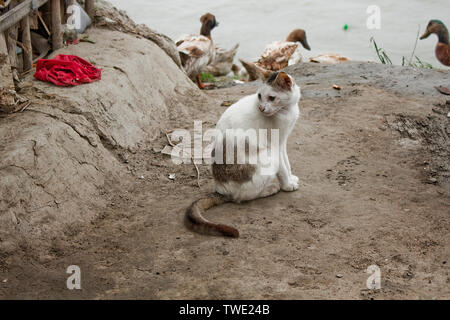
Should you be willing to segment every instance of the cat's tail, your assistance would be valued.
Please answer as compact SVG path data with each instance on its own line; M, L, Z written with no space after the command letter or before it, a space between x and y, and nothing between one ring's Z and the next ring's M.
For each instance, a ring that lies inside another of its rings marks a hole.
M213 207L231 201L217 193L212 195L198 200L193 203L187 210L186 215L186 219L191 230L202 234L215 235L220 235L228 237L239 238L239 231L233 227L225 225L212 222L204 218L202 215L205 211Z
M248 81L252 81L256 80L260 78L260 71L256 65L255 64L255 63L244 61L246 60L240 59L239 60L243 66L246 70L249 76Z

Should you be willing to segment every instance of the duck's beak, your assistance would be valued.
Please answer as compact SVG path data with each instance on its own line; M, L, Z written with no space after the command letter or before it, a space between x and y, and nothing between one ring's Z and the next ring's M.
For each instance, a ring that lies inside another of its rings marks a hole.
M420 37L420 40L427 38L430 34L430 33L427 29L424 34Z
M306 38L301 42L304 48L308 50L312 50L311 49L306 39Z

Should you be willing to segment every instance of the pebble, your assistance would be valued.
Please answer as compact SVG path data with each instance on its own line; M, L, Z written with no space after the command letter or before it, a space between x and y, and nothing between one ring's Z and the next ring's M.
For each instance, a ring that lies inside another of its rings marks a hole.
M344 276L341 274L337 274L336 276L337 278L341 278Z
M175 180L175 175L173 174L169 174L168 178L171 180Z

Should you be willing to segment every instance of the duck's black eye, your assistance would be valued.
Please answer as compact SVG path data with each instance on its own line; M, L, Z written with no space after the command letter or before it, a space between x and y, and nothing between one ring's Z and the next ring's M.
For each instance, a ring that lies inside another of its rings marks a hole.
M270 101L274 101L276 97L274 96L269 96L268 99Z
M258 94L258 99L261 100L261 94Z

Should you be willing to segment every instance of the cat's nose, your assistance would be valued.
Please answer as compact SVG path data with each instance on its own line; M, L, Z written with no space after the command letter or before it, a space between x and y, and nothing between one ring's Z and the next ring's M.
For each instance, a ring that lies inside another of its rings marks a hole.
M265 111L265 108L261 105L260 104L259 109L262 113L263 112Z

